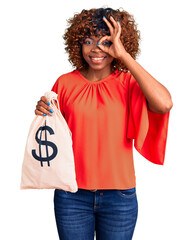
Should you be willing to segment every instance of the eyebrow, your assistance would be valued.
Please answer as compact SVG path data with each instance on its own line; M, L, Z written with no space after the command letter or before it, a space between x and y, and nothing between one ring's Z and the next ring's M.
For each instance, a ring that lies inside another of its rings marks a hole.
M92 37L86 37L85 40L88 38L94 40Z
M90 39L95 40L91 37L86 37L85 39L89 38Z

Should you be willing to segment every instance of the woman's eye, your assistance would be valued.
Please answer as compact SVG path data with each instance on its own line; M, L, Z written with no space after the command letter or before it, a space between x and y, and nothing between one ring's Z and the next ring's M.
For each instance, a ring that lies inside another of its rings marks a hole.
M88 40L84 42L84 43L88 45L92 44L92 42Z
M104 41L102 44L106 46L110 46L112 43L109 41Z

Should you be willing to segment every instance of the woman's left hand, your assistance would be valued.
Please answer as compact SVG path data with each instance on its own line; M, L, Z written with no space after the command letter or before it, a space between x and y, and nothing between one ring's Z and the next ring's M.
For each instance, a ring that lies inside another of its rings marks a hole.
M106 23L110 31L110 36L105 36L100 39L98 46L101 50L107 53L113 57L118 59L126 53L126 51L120 39L121 31L121 27L120 23L116 22L112 16L110 18L113 24L113 26L111 24L107 19L103 17L103 19ZM109 48L109 46L105 46L102 44L105 40L113 42L111 44ZM114 26L114 28L112 27Z

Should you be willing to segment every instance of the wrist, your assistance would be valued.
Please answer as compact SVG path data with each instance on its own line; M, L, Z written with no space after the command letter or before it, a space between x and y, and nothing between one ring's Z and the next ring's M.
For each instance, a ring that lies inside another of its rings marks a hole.
M129 57L130 59L131 55L127 52L126 51L124 52L120 55L119 60L121 60L124 64L126 60L127 62Z
M130 70L130 69L132 66L133 61L135 61L128 52L125 51L120 57L121 58L119 58L124 65Z

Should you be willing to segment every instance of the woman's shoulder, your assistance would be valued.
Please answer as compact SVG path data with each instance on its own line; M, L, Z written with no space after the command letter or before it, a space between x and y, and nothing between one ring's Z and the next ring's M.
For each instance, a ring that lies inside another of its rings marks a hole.
M129 84L130 80L132 76L130 72L128 71L119 70L118 72L117 70L117 74L116 78L123 86L127 88Z

